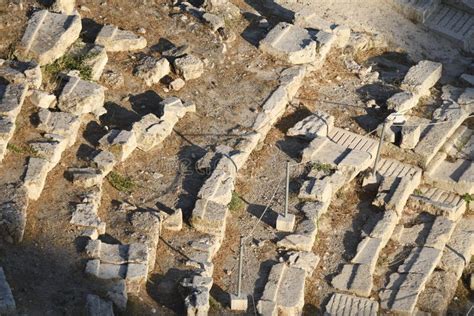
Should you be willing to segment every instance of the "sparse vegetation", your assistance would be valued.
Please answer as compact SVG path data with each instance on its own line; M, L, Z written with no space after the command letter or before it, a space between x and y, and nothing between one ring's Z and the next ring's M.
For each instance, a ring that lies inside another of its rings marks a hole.
M111 185L116 189L121 192L131 192L136 186L136 185L133 180L129 177L125 176L122 175L117 172L111 172L107 177L108 180Z
M244 205L244 202L236 192L232 192L232 197L231 201L228 206L230 211L232 212L236 212L242 209Z
M471 202L474 201L474 195L467 193L462 196L463 200L466 202L468 209L469 207Z
M420 196L424 193L419 189L418 188L414 190L414 194Z
M7 149L11 152L18 154L24 155L28 155L37 157L39 153L30 146L21 146L13 144L12 145L11 143L7 145Z
M327 174L330 174L333 169L331 165L330 164L326 164L317 162L313 164L313 169L318 170L316 171L321 171Z
M78 56L74 56L70 54L67 54L52 63L45 66L43 70L49 77L49 78L56 79L61 72L66 72L72 70L78 70L82 79L87 80L91 80L92 75L92 71L91 67L85 64L86 60L94 56L88 55Z
M214 297L210 296L209 297L209 304L211 309L219 310L222 306L221 305Z

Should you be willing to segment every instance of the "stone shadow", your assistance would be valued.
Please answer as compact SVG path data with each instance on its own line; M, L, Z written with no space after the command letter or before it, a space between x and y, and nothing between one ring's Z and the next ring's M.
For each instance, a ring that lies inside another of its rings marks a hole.
M253 8L262 16L268 19L271 25L275 25L281 22L286 22L291 23L294 19L294 12L283 7L272 0L245 0L245 3L249 5Z
M141 117L140 115L123 107L116 103L112 102L106 102L104 106L107 111L107 113L101 116L100 119L101 125L106 126L110 129L119 129L124 130L122 129L130 130L133 123L139 121Z
M177 315L182 315L186 314L183 302L183 293L180 293L180 281L184 278L190 275L190 271L186 270L182 270L175 268L171 268L163 275L157 274L153 274L150 276L146 285L147 288L147 292L153 300L173 311Z
M270 207L265 211L266 207L266 205L262 205L249 203L247 208L247 212L251 214L257 218L258 220L261 216L263 218L260 220L271 227L276 227L276 221L279 214L279 213L274 210ZM263 216L264 210L265 214Z
M163 113L163 109L160 105L160 102L164 100L156 92L152 90L147 90L147 91L130 97L130 101L133 110L141 116L151 113L155 114L159 117L161 117Z
M98 146L99 142L99 141L107 132L102 126L95 121L91 121L89 122L88 122L84 130L83 135L84 139L91 145L94 146Z
M407 53L403 52L392 52L388 51L390 52L385 52L380 55L372 57L368 59L364 62L367 66L372 65L372 69L380 74L380 79L387 83L398 85L402 82L410 67L411 67L415 64L410 58Z
M83 41L87 43L94 43L94 42L96 38L103 26L104 25L100 24L93 20L88 18L84 18L80 21L82 22L82 28L80 36Z
M278 263L277 261L273 260L267 260L263 262L260 265L258 273L258 277L255 283L253 296L256 304L261 297L262 297L265 286L268 280L268 277L273 266Z
M250 12L244 12L243 17L250 23L244 30L241 34L241 37L253 46L258 47L261 40L264 39L268 32L266 28L259 26L258 23L260 16L257 15Z

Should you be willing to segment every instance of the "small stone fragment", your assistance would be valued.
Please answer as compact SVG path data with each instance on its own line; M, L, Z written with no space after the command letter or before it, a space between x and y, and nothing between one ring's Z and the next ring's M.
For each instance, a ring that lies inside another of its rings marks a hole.
M139 50L145 48L147 44L147 42L145 38L135 35L132 31L121 30L117 27L112 25L104 25L101 30L97 36L95 42L96 44L104 46L107 51L113 52L126 51Z
M34 90L31 95L30 98L31 102L35 105L41 108L51 108L55 106L56 102L56 96L52 94L50 94L44 91L38 90Z
M182 209L177 209L174 213L165 218L163 222L163 227L168 230L173 231L179 231L182 229L183 221Z
M163 58L157 59L151 56L146 56L141 60L139 65L135 69L134 74L138 77L144 80L148 87L154 84L159 83L161 79L167 75L170 71L170 65L167 59Z
M186 81L199 78L203 74L204 70L204 64L200 59L193 55L186 55L186 56L175 59L174 66L178 74L182 76Z
M183 79L179 78L178 78L174 80L170 83L170 88L175 91L178 91L182 89L185 85L185 81Z

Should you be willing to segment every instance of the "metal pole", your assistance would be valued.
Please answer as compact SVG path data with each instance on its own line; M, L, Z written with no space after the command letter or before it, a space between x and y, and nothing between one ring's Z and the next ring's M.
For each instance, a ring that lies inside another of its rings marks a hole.
M290 162L288 159L287 163L286 172L286 184L285 201L285 219L288 215L289 195L289 189L290 171Z
M375 160L373 168L373 177L377 176L376 175L377 167L379 162L381 150L383 143L387 123L386 119L383 124L382 129L381 135L378 148L377 151Z
M241 298L241 294L242 276L243 256L244 248L244 238L242 235L240 238L240 250L239 257L238 276L238 293L237 297Z

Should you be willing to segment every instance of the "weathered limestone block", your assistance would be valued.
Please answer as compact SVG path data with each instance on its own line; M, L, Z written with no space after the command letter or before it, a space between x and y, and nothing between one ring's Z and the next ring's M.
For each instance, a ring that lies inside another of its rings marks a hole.
M417 125L419 126L402 126L401 132L402 136L401 140L400 147L406 149L411 149L415 148L418 143L420 139L421 133L421 126Z
M306 278L311 277L314 271L320 260L320 257L316 255L312 252L305 252L299 251L297 252L290 252L289 254L288 263L290 267L301 269L306 272Z
M45 65L50 63L64 55L67 50L79 37L82 26L80 15L68 15L52 13L46 10L42 10L34 13L30 19L27 27L18 48L18 57L22 60L34 59L41 65Z
M100 78L108 61L108 56L106 51L104 47L99 45L91 44L81 42L75 44L69 53L74 56L81 58L82 65L91 68L91 80L98 81Z
M134 123L133 125L132 132L136 135L137 141L137 147L141 150L146 151L150 151L161 143L169 134L174 126L173 122L167 122L162 120L156 116L154 114L150 113L141 118L140 121Z
M369 236L373 238L377 238L382 240L382 244L386 244L390 238L399 220L397 213L393 211L385 211L381 220L380 219L370 233Z
M366 297L370 296L371 291L373 286L372 279L371 268L369 265L349 264L345 264L340 274L332 279L331 284L337 289L343 291L347 291L353 293L357 295Z
M323 66L324 63L332 48L337 45L340 46L347 43L343 43L342 37L338 39L338 34L336 29L335 32L331 33L323 31L319 31L316 35L317 49L316 61L312 64L313 68L317 69ZM348 37L346 32L346 34L346 40ZM340 33L345 33L344 31Z
M147 246L143 243L133 243L128 245L110 244L105 243L99 240L90 240L86 246L85 250L90 259L99 259L103 263L117 264L118 265L128 263L148 263L148 251Z
M28 194L28 198L34 200L38 200L44 187L46 179L48 172L52 169L52 164L48 160L41 158L29 157L28 164L25 175L23 180L25 189L26 189Z
M226 157L222 157L215 169L211 175L206 181L198 193L198 198L210 201L224 205L229 204L232 198L232 192L234 188L235 174L236 168L233 164L231 160Z
M448 306L455 294L458 282L458 279L453 272L439 271L434 271L429 281L426 285L426 287L419 296L417 304L418 308L425 312L429 312L433 315L446 315Z
M331 199L333 192L331 181L330 177L326 177L321 180L317 179L306 181L303 185L299 193L298 198L302 199L314 201L327 202Z
M22 106L25 99L28 87L24 84L11 84L7 85L0 85L0 115L9 117L14 121L20 112Z
M263 111L268 115L274 119L282 115L289 101L287 92L285 88L281 86L279 86L267 99L263 105Z
M159 118L166 122L171 126L177 123L179 119L184 117L188 112L192 113L196 111L195 103L189 102L182 102L179 98L173 97L169 97L160 102L160 106L161 106L163 110L163 115Z
M121 312L125 311L127 306L128 298L126 283L124 280L117 280L119 281L112 282L112 283L107 292L107 296Z
M281 72L279 80L280 86L284 88L287 92L287 96L289 100L292 100L297 93L302 84L307 72L307 68L304 64L299 66L294 66L286 69Z
M30 97L30 101L35 105L40 108L44 108L46 109L51 108L55 106L57 101L56 96L47 92L38 90L34 90L31 95Z
M147 86L151 86L155 84L159 83L162 78L169 74L170 70L171 72L169 61L165 58L157 59L151 56L146 56L141 60L139 65L134 69L134 75L144 80Z
M247 161L251 154L257 147L261 139L262 135L256 132L249 132L244 135L238 142L235 148L236 152L231 157L231 158L238 170L244 167Z
M98 117L106 112L103 106L104 104L105 95L104 88L98 84L83 80L77 77L70 76L66 79L68 80L61 93L58 100L58 108L62 111L71 113L79 116L88 113L92 113Z
M3 268L1 266L0 269L0 313L5 315L14 314L16 310L16 306L14 298L10 287L6 279Z
M183 218L182 211L181 209L177 209L174 213L165 218L163 222L163 227L168 230L173 231L179 231L182 229L183 223Z
M329 143L329 139L326 137L317 137L313 140L312 140L309 146L305 148L302 154L302 162L308 162L314 160L316 156L321 156L317 154L322 151L325 146L325 145Z
M100 151L92 160L92 162L96 168L98 168L103 175L104 177L112 171L114 167L117 163L117 159L115 157L111 152L105 151Z
M402 113L407 111L415 107L418 103L420 99L420 96L411 92L407 91L403 91L395 94L387 100L387 108L396 112L398 112Z
M74 0L56 0L53 4L51 8L52 11L57 12L64 14L70 15L74 14L76 1Z
M415 273L422 274L428 276L432 273L440 260L442 255L442 251L438 249L427 247L421 247L417 248L414 248L403 264L398 267L398 273Z
M435 85L437 81L441 78L442 70L442 65L443 64L425 60L420 62L415 66L410 68L401 85L401 88L405 90L421 96L429 95L430 93L429 89Z
M76 115L70 113L62 112L53 112L47 109L41 109L38 113L39 122L38 129L48 134L58 135L64 137L66 143L68 147L72 146L75 143L81 123L80 118Z
M223 29L225 26L225 20L221 17L217 15L210 13L207 12L202 15L202 18L206 24L210 27L213 32L217 32L219 29Z
M99 33L96 38L95 44L101 45L105 47L106 51L115 52L124 51L141 50L147 46L147 42L145 38L136 35L132 32L118 29L118 27L111 25L104 25Z
M306 5L304 8L296 12L294 16L294 24L302 28L308 28L330 32L332 29L333 25L319 16L317 11L310 7Z
M127 265L117 265L113 264L101 263L99 259L88 260L85 270L85 273L93 276L99 279L108 280L114 280L125 279L127 271Z
M262 51L271 55L277 58L282 59L292 64L301 64L316 62L316 52L317 44L310 35L307 30L291 24L283 22L281 22L274 27L260 43L259 47Z
M22 241L26 224L28 201L27 191L25 189L20 183L13 183L9 184L5 184L0 187L0 237L10 243L17 243Z
M211 201L199 199L196 203L191 220L191 223L193 227L202 232L207 233L214 235L219 235L223 234L225 230L227 217L228 213L228 207L224 205Z
M90 188L95 186L99 186L103 183L104 175L98 169L89 167L87 168L69 168L67 172L71 175L72 181L75 185L86 188Z
M465 267L470 262L474 249L474 231L472 227L474 227L474 218L471 216L461 220L457 225L452 235L450 240L444 250L438 268L439 268L445 271L452 271L458 280L460 278Z
M209 301L210 295L209 290L205 287L198 287L193 289L192 293L185 298L185 304L187 315L194 315L199 316L203 315L208 315L210 307Z
M338 293L334 293L326 306L325 315L330 316L339 316L342 310L344 311L344 315L353 316L363 315L364 316L377 316L378 314L379 306L378 302L370 299L361 298L356 296Z
M424 246L434 248L443 251L448 240L450 239L456 225L454 222L442 216L438 216L433 223L430 231L425 242Z
M199 78L203 74L204 70L204 63L197 57L193 55L189 54L182 57L178 58L174 60L174 66L177 73L183 77L185 81Z
M97 229L100 235L104 234L106 229L106 223L101 221L97 214L98 210L98 204L87 202L77 204L71 218L70 223L76 225L86 227L91 227Z
M122 161L126 160L137 146L137 140L135 134L132 132L124 130L112 130L98 141L102 149L111 152L115 157L118 161Z
M13 136L15 128L15 125L13 121L9 118L0 116L0 162L2 161L7 152L7 147L9 142Z
M67 142L61 136L57 135L58 136L54 138L50 138L46 140L42 140L29 143L30 148L34 152L36 157L44 159L50 162L51 168L57 164L60 160L62 152L66 149Z
M19 61L15 60L5 60L0 66L0 77L2 77L11 83L16 84L22 83L29 86L30 88L39 89L41 85L42 81L42 75L40 66L36 63L32 61L26 62Z
M147 245L148 249L148 255L149 259L148 264L149 269L153 269L155 265L156 255L156 250L160 235L162 222L158 213L150 212L141 212L137 211L132 214L131 219L131 223L136 234L141 237L136 242L143 242Z
M89 294L88 296L87 294L86 305L86 312L88 316L114 316L113 307L112 302L101 299L99 296Z
M359 243L357 248L357 252L355 256L350 262L354 264L367 265L370 267L370 273L373 274L375 270L376 265L379 255L381 251L385 245L381 239L369 237L366 237Z
M287 136L296 136L311 140L317 137L326 137L334 126L334 117L320 111L316 111L311 115L299 122L287 132Z
M389 310L397 315L413 315L418 297L424 286L425 278L423 274L413 273L400 274L398 273L393 273L390 277L389 282L385 288L380 294L381 305L384 310Z

